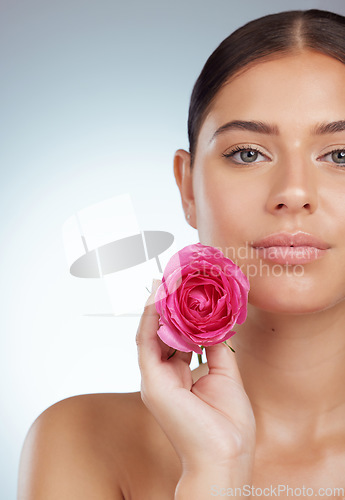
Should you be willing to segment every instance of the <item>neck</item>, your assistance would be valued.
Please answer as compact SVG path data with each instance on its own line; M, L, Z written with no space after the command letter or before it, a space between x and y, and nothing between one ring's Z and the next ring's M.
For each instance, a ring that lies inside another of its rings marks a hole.
M236 334L231 339L245 388L253 407L259 433L272 435L276 430L281 439L291 440L292 435L295 441L307 433L315 439L325 438L326 434L342 429L345 416L345 304L341 302L331 308L311 314L281 314L264 311L248 304L248 315L244 325L235 325Z

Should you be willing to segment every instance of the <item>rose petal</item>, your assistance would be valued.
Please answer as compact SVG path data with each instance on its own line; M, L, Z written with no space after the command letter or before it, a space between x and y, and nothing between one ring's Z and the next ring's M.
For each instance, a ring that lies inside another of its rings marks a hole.
M206 347L210 346L215 345L229 339L230 338L237 333L235 331L231 331L219 338L215 339L209 339L211 340L204 339L202 345Z
M235 323L241 324L245 321L247 314L247 304L249 288L249 283L248 279L237 265L216 248L197 243L184 248L171 258L163 273L162 286L156 296L156 308L161 317L161 332L166 336L168 330L170 336L174 336L179 344L184 342L189 346L188 351L195 350L195 344L212 345L221 342L235 334L231 330ZM201 352L199 346L195 352Z
M187 341L186 339L182 337L180 333L167 325L161 325L157 332L158 335L164 343L173 348L183 352L189 352L193 351L199 354L203 354L201 348L197 345Z

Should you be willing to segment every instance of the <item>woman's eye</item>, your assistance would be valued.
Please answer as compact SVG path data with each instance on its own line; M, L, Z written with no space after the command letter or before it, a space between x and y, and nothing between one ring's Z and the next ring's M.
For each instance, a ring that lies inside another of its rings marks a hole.
M337 150L334 150L320 158L322 159L326 159L323 161L328 161L341 165L345 165L345 149L341 149Z
M255 148L250 148L236 147L228 153L224 153L223 156L226 158L233 158L236 163L244 164L253 163L257 162L258 158L262 157L261 161L265 160L266 157Z

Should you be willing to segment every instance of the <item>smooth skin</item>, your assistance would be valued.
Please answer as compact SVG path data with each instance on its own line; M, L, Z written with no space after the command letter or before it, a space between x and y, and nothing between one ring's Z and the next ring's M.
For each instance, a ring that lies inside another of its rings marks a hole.
M316 135L314 129L317 125L345 119L345 64L315 51L303 50L298 53L256 63L229 81L217 95L200 130L193 170L188 152L179 149L174 155L174 172L185 213L191 215L189 222L198 232L200 243L221 248L248 275L250 286L247 321L236 327L237 334L230 339L235 355L223 344L207 349L208 368L205 364L192 373L189 368L190 354L178 353L168 361L170 351L156 335L159 320L150 296L140 322L137 338L142 381L142 393L84 395L66 399L48 408L33 424L24 443L20 464L18 500L88 499L181 500L212 498L211 484L226 488L247 485L263 488L284 485L294 488L310 487L317 494L319 488L344 488L344 494L326 498L342 498L345 494L345 166L342 155L332 154L334 150L345 149L345 131ZM325 240L330 247L322 258L306 264L294 275L292 266L280 266L280 272L270 263L262 270L260 259L242 251L252 242L275 231L307 231ZM271 135L245 130L228 130L214 136L215 130L232 120L254 120L275 125L277 133ZM248 151L225 157L235 146L243 146ZM291 498L282 492L280 498Z

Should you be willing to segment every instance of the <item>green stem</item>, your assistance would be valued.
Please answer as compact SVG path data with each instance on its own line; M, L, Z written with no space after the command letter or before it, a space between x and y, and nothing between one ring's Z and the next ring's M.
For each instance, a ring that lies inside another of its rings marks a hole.
M177 351L177 349L175 349L175 351L167 358L168 360L172 357L174 356Z
M224 344L227 345L227 348L228 346L230 350L235 353L235 350L226 342L228 341L224 341Z
M202 358L202 354L197 354L198 358L199 366L202 364L203 364Z

